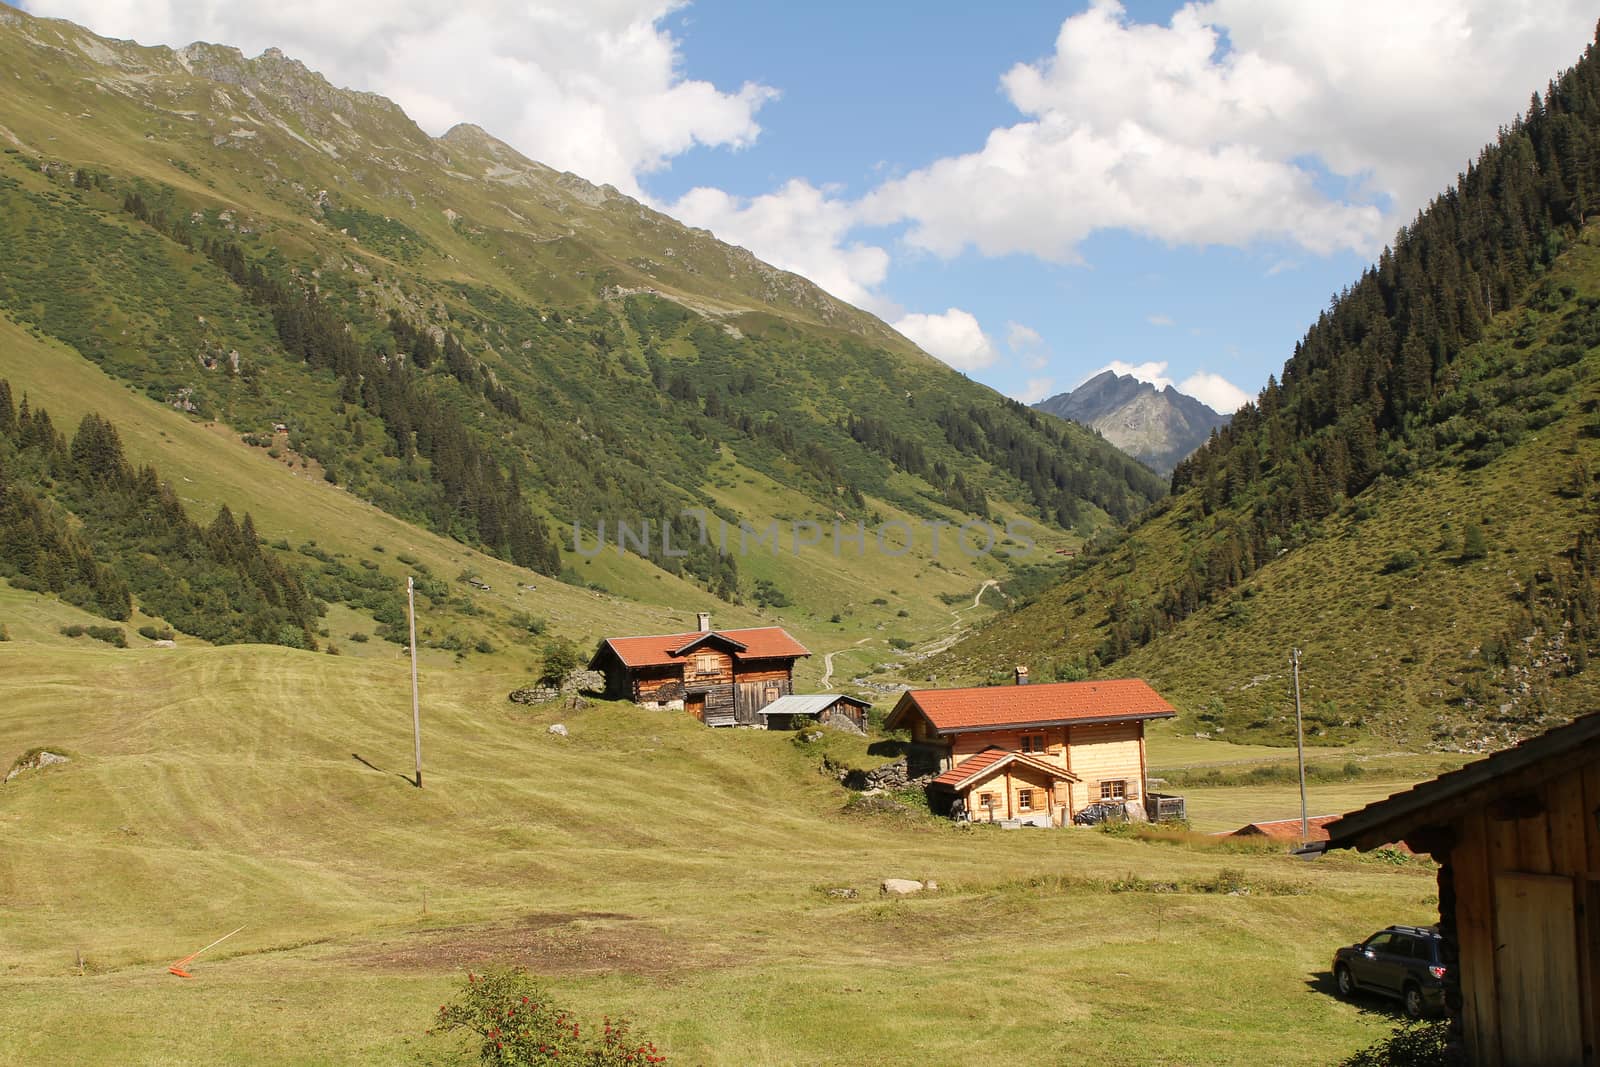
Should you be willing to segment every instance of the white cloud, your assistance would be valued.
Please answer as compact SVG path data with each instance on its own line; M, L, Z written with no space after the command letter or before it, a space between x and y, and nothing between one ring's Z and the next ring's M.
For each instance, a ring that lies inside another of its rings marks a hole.
M1171 327L1176 325L1175 321L1168 315L1161 313L1147 315L1147 322L1151 325L1159 327Z
M908 242L945 257L970 247L989 257L1021 252L1055 262L1075 262L1079 243L1096 230L1123 229L1172 244L1202 245L1289 241L1319 255L1345 249L1368 255L1445 184L1553 73L1574 61L1593 31L1594 13L1576 0L1350 0L1337 4L1226 0L1185 5L1165 25L1131 22L1115 0L1094 0L1087 11L1064 20L1051 57L1006 72L1001 86L1024 120L990 132L981 149L940 160L882 186L867 198L864 215L882 224L909 220ZM1326 193L1311 158L1353 185L1345 196ZM1394 208L1386 214L1370 200L1390 197Z
M1215 373L1200 371L1187 377L1177 386L1178 391L1197 398L1219 413L1230 414L1254 398L1242 389Z
M335 11L319 0L275 0L271 3L236 3L214 0L29 0L30 12L74 20L99 33L177 46L200 40L233 45L252 55L274 45L340 85L378 92L398 102L421 126L436 135L457 122L473 121L534 159L638 195L637 175L658 169L694 145L744 147L760 133L755 114L776 92L751 82L729 92L684 74L677 40L660 24L680 0L464 0L444 6L422 0L344 0Z
M686 223L711 230L719 239L746 247L768 263L802 275L843 300L883 315L897 314L898 310L875 291L888 274L889 254L880 247L847 240L846 235L857 222L854 205L797 178L775 192L751 198L738 198L716 188L701 187L691 190L674 203L663 205L663 210Z
M983 332L977 319L967 311L953 307L940 314L913 313L900 318L892 324L895 329L924 350L957 370L968 372L986 367L995 361L998 354L990 338Z
M1025 404L1033 404L1054 394L1054 379L1047 377L1035 377L1028 379L1022 389L1012 394L1013 399Z
M1044 347L1044 341L1042 337L1036 330L1018 322L1008 321L1006 339L1008 348L1014 353L1032 352Z

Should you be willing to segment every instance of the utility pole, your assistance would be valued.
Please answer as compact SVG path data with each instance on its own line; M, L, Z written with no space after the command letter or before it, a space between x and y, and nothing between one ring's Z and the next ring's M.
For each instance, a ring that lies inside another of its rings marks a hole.
M1301 803L1302 841L1303 845L1309 841L1309 824L1307 806L1305 767L1299 674L1301 650L1293 647L1291 655L1297 736L1297 748L1298 770Z
M422 789L422 759L420 729L420 706L419 697L414 598L414 579L408 575L407 582L409 626L410 632L410 651L415 757L415 786Z

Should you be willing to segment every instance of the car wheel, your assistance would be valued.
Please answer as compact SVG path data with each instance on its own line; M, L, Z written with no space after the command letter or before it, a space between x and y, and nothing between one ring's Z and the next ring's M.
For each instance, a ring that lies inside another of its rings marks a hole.
M1425 1014L1425 1005L1420 987L1413 983L1409 983L1404 987L1403 996L1403 1002L1404 1012L1408 1019L1421 1020Z
M1355 993L1355 983L1348 966L1340 965L1335 972L1336 985L1339 995L1344 998L1350 998Z

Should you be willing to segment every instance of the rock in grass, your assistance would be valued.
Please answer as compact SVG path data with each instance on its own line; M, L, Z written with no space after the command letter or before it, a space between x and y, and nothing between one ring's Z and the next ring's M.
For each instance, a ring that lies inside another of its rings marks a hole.
M911 895L923 891L924 885L921 881L908 879L889 878L882 881L880 891L882 895L902 896Z
M550 734L565 737L569 736L568 728L563 723L556 723L549 726L547 732Z
M69 761L69 757L46 750L40 750L27 754L18 760L4 778L7 782L25 772L56 764L64 763Z

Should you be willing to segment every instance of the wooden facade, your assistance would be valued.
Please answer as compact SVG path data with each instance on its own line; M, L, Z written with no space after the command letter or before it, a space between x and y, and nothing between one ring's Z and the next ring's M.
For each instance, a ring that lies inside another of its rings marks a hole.
M1446 968L1446 1005L1452 1021L1453 1062L1480 1067L1600 1067L1600 778L1600 714L1594 714L1330 823L1328 848L1353 847L1364 851L1400 839L1415 851L1431 853L1439 863L1439 910Z
M1039 822L1038 808L1017 806L1017 789L1047 789L1049 824L1065 825L1088 804L1103 800L1142 804L1146 790L1145 723L1152 719L1172 717L1176 712L1143 683L1133 679L1097 683L1064 683L906 692L885 722L889 729L907 729L912 737L908 761L912 775L935 774L934 787L948 791L970 818L988 818L987 811L1006 810L995 818ZM1029 756L1027 762L1008 761L1004 790L989 790L959 772L969 760L985 759L994 764L996 752ZM1061 772L1048 783L1037 781L1040 765ZM982 794L990 791L996 804L985 806Z
M760 710L793 690L793 663L809 652L779 627L724 631L703 630L690 633L604 639L589 666L605 674L607 697L630 700L647 708L685 711L711 726L761 726Z

